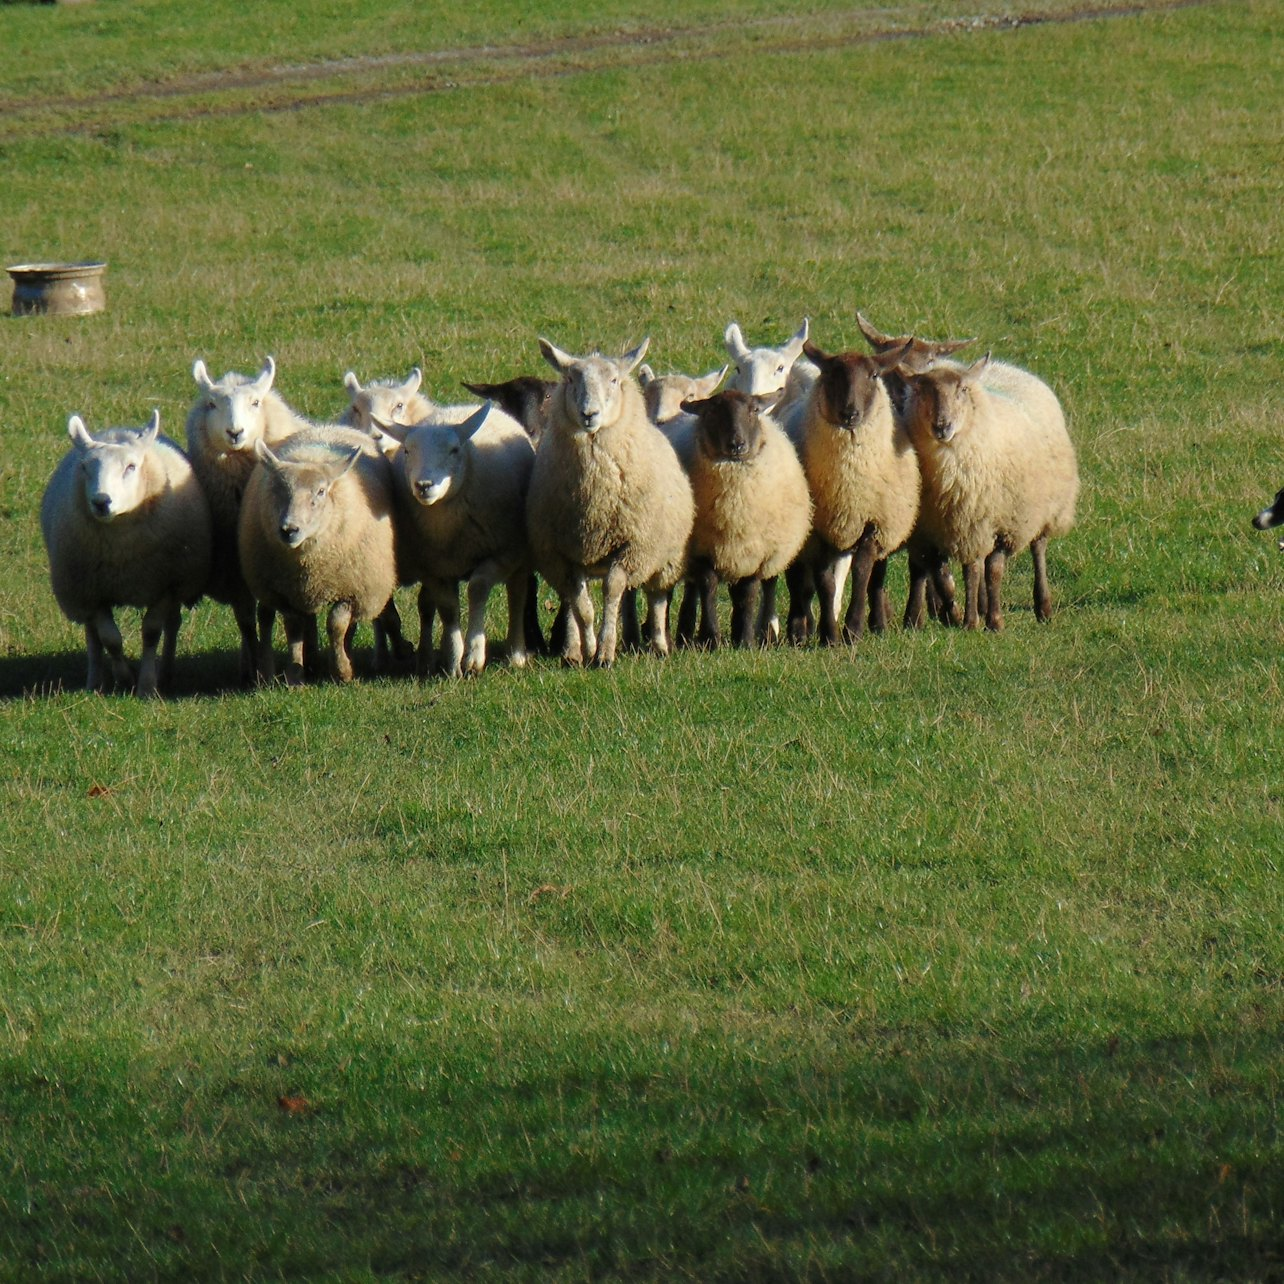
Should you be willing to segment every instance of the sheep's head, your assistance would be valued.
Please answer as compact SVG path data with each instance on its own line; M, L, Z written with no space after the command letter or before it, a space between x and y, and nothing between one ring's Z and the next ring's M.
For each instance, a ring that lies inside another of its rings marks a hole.
M697 417L698 425L697 439L702 452L711 460L741 463L750 462L760 454L764 444L762 416L766 411L765 399L750 396L736 390L725 390L707 398L683 401L681 409Z
M905 413L912 430L923 436L929 434L937 443L946 444L968 428L975 404L973 392L983 378L992 358L988 355L965 369L943 367L908 376L904 379L906 392Z
M498 404L500 408L523 426L533 441L538 441L547 419L550 400L557 383L530 376L519 376L501 383L480 383L464 382L463 386L475 394Z
M682 402L689 400L698 400L710 397L720 384L730 368L727 364L719 370L695 377L678 374L658 376L644 363L639 369L639 378L649 419L656 424L666 424L682 412Z
M384 453L392 453L397 447L397 440L386 431L385 425L408 426L417 422L429 408L425 400L419 393L423 376L420 367L414 367L404 381L388 380L373 381L363 387L353 371L348 371L343 378L350 402L348 420L352 426L373 436Z
M837 428L849 431L857 430L868 418L876 402L880 379L897 366L899 359L909 347L907 343L884 355L871 356L855 352L828 354L809 341L803 348L807 356L819 369L819 407L822 417Z
M403 443L402 464L408 488L416 501L425 506L432 506L458 494L466 484L471 459L470 440L485 422L493 405L488 401L464 422L450 425L424 424L409 430Z
M335 451L332 458L323 461L287 459L277 455L261 440L253 448L267 475L266 500L262 516L266 528L288 547L297 549L326 527L332 510L331 499L334 486L356 463L362 452L358 447L349 452Z
M263 436L265 424L263 401L271 389L275 373L274 359L269 355L261 372L255 378L232 372L215 381L211 380L203 360L198 358L194 363L192 373L199 390L198 404L203 404L205 426L211 440L229 451L250 451Z
M649 337L634 349L618 358L593 354L579 358L563 352L542 337L539 341L542 354L561 377L559 391L567 418L577 430L592 434L615 423L620 416L623 404L623 385L642 361L649 343Z
M735 366L728 387L753 395L766 395L779 392L785 388L791 369L803 350L809 334L809 321L805 318L799 330L780 347L766 347L751 349L746 345L739 327L735 322L729 324L724 334L724 343Z
M72 414L68 421L68 432L79 460L80 478L87 510L95 520L109 522L136 509L147 496L144 466L145 456L157 440L159 432L159 411L154 411L148 425L138 430L116 429L103 439L96 439L89 434L80 416Z
M862 333L870 344L876 355L883 355L900 348L906 349L899 363L902 370L908 374L922 373L932 368L943 358L974 342L975 338L941 341L924 340L913 336L890 336L879 331L858 311L857 321Z

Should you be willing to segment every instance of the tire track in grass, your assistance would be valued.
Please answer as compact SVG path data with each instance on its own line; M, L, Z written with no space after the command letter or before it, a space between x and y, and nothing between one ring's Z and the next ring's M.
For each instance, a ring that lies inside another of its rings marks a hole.
M778 16L687 27L642 29L508 45L483 45L415 53L364 56L302 65L196 74L166 84L105 91L69 99L0 100L0 142L105 131L129 124L150 124L383 102L408 97L495 86L522 80L553 79L608 70L630 70L680 62L713 61L750 52L785 54L978 32L1013 31L1031 27L1124 19L1210 6L1219 0L1130 0L1112 3L1081 4L1071 8L944 18L920 27L889 25L849 28L872 15L868 10L810 16ZM371 83L372 77L421 72L428 73L398 85ZM227 94L249 95L234 101L199 101ZM764 44L754 39L774 30L783 33ZM128 104L142 109L132 113L119 112Z

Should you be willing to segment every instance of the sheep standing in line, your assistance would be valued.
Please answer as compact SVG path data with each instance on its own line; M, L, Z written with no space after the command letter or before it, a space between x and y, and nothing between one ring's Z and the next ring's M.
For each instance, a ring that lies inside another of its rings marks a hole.
M255 449L259 463L246 488L239 526L240 555L246 581L258 604L258 676L265 683L275 675L271 639L275 613L282 613L290 654L286 681L297 686L304 678L304 646L307 621L328 607L327 626L334 675L345 683L354 675L347 641L355 621L379 617L398 582L391 467L380 453L336 441L302 435L284 440L275 451L260 440Z
M528 525L536 566L571 608L574 627L569 628L564 659L610 665L615 657L621 597L628 588L644 588L649 602L648 632L651 649L666 655L668 594L682 573L695 511L690 484L669 440L647 419L640 389L632 374L644 357L648 341L618 359L595 354L577 358L540 339L541 353L561 377L552 402L547 430L537 450L528 503ZM597 639L588 579L603 578L602 638Z
M981 570L984 563L986 627L996 631L1003 627L1000 589L1006 558L1028 545L1034 561L1034 610L1040 622L1051 618L1051 600L1046 567L1046 540L1065 533L1073 524L1078 487L1077 463L1059 403L1043 381L1012 366L994 383L990 356L964 369L948 364L905 378L905 422L919 459L924 484L919 519L910 541L914 565L936 574L936 588L951 619L958 620L951 581L939 571L945 559L956 558L963 563L966 599L962 623L977 628Z
M78 415L69 417L68 430L73 446L56 467L41 501L41 524L55 598L66 617L84 626L88 658L87 690L104 689L103 650L108 653L114 685L128 689L135 683L113 612L118 605L142 608L142 648L137 684L137 695L150 698L171 681L182 606L194 603L206 589L211 567L211 523L208 503L186 456L176 444L159 435L159 412L155 412L143 429L113 428L92 437Z
M402 521L402 570L412 580L422 580L419 672L425 676L431 661L432 616L435 608L444 622L438 668L449 677L480 673L486 664L485 614L491 590L501 581L507 585L509 621L508 660L517 667L526 663L524 615L531 574L530 546L526 528L526 495L535 458L534 446L522 427L488 401L462 424L423 422L405 432L395 477ZM460 627L459 582L468 585L468 625L466 642Z
M719 581L729 582L732 605L731 633L733 645L744 648L754 644L759 585L774 581L797 557L811 531L811 502L804 473L793 445L757 399L731 389L706 398L683 401L681 409L693 419L693 426L675 438L675 447L690 476L695 503L695 516L689 548L688 584L678 628L679 640L690 641L695 625L696 588L703 605L703 622L698 641L715 648L720 640L716 594Z
M848 641L861 636L866 601L871 631L882 632L887 625L887 600L884 586L888 557L904 545L914 527L919 505L920 477L918 460L908 434L893 409L883 377L903 359L908 343L877 357L854 352L828 354L808 341L803 350L819 374L806 398L790 407L785 426L800 454L814 505L814 533L803 556L789 572L791 641L800 642L806 637L811 586L814 582L820 593L819 638L828 646L839 641L838 613L849 563L854 580L843 632Z
M242 497L257 463L255 447L261 440L273 448L301 428L312 425L289 408L272 386L276 370L273 358L268 356L261 372L253 377L231 371L216 381L210 378L204 362L197 358L191 371L199 391L186 419L187 454L209 501L213 533L213 563L208 595L232 607L241 638L240 675L243 684L254 680L257 644L254 601L241 572L238 551L239 517Z

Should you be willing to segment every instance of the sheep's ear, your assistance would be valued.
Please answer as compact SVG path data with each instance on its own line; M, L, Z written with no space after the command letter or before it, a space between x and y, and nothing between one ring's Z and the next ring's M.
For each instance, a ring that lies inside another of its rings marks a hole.
M737 323L733 321L727 327L724 333L724 344L729 354L736 361L740 361L749 356L749 350L743 339L741 331Z
M883 333L875 328L859 310L856 315L858 326L866 340L876 349L884 348L895 341L893 337Z
M681 410L687 413L698 417L703 409L709 402L710 398L687 398L681 401L680 406Z
M159 436L160 420L160 414L159 409L154 409L147 425L142 430L142 444L149 446L153 444Z
M479 430L485 422L494 404L488 399L483 405L465 420L455 426L457 435L461 443L469 441Z
M818 366L822 366L825 362L829 360L829 355L808 339L802 346L802 352L811 361Z
M254 442L254 452L257 459L274 470L280 470L282 461L261 438Z
M800 328L784 346L785 355L792 355L792 359L796 360L798 355L803 351L809 337L809 318L805 317Z
M656 377L651 367L647 364L643 363L638 370L638 377L640 385L645 389Z
M69 418L67 427L69 436L73 443L79 448L83 450L91 449L95 444L94 440L89 434L81 417L77 414L72 414Z
M619 358L617 363L624 375L632 374L642 361L649 347L650 337L648 336L636 347Z
M349 371L344 374L343 380L345 388L351 397L354 398L361 393L362 387L357 377L353 371Z
M421 386L423 378L423 373L421 367L415 366L410 372L406 380L402 386L402 391L408 396L412 395L418 392Z
M400 444L404 443L413 425L387 422L371 414L370 418L372 425L382 433Z
M785 399L785 388L774 391L763 394L757 394L749 396L749 402L756 410L759 415L772 415Z
M716 372L710 372L704 376L694 381L694 390L704 396L710 396L718 389L731 367L728 363Z
M352 469L364 452L360 447L354 447L346 460L334 473L332 479L332 484L340 479Z
M263 369L255 382L256 390L261 394L265 393L271 389L276 371L275 363L272 355L267 355Z
M213 382L210 377L206 365L202 359L198 358L193 362L192 373L195 383L205 391L212 389Z
M976 336L969 338L957 340L948 340L927 345L933 357L947 356L975 342Z
M983 379L992 362L992 353L987 352L985 356L967 368L963 376L963 381L968 384L974 384Z
M541 337L538 341L541 352L545 360L560 374L564 375L575 362L574 357L558 348L548 340Z
M896 347L874 354L872 359L879 374L883 375L898 367L910 355L915 343L914 339L911 335Z

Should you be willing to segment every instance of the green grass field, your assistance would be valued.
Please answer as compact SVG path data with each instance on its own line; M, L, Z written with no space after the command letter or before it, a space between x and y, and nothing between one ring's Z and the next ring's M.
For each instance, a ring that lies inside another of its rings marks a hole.
M975 22L974 4L812 5L596 5L591 19L514 3L433 13L411 4L182 5L105 0L75 7L0 5L0 246L6 261L106 258L108 311L84 319L0 318L0 1279L1270 1279L1284 1273L1284 912L1282 908L1284 555L1249 520L1284 481L1284 119L1279 112L1279 4L1244 0L1016 26ZM460 381L541 372L536 339L619 352L650 333L655 369L710 370L732 318L753 342L782 341L806 314L822 347L860 347L856 309L887 330L964 336L1044 376L1065 402L1083 476L1078 528L1049 549L1057 616L1035 624L1027 556L1010 567L1004 635L896 631L852 649L625 657L609 673L496 666L469 684L362 679L352 686L238 692L231 612L205 602L183 624L176 698L161 704L83 694L83 639L52 602L36 514L73 410L93 429L149 417L180 437L197 355L216 373L278 361L277 387L306 414L337 414L347 368L368 379L423 366L427 390L453 399Z

